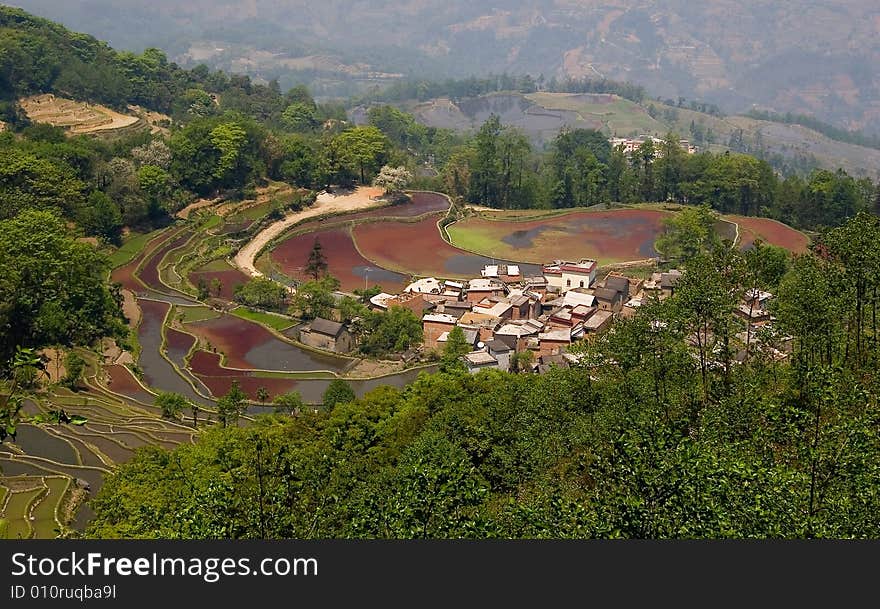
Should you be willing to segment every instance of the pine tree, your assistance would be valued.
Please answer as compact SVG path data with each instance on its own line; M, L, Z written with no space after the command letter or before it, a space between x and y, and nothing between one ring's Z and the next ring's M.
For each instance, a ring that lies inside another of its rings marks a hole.
M324 273L327 271L328 265L325 257L323 253L323 248L319 240L316 238L308 259L308 263L305 269L306 273L311 276L316 280Z

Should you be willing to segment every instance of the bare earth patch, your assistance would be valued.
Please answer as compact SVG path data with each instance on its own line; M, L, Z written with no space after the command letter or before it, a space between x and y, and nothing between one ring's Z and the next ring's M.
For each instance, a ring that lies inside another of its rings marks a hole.
M86 134L119 129L131 126L141 120L139 117L122 114L104 106L71 100L51 94L43 94L21 99L20 104L30 120L49 124L67 129L72 134Z
M346 374L347 377L354 378L371 378L399 372L405 369L405 364L401 361L384 361L386 360L376 361L362 359L350 370Z
M283 219L271 225L256 235L254 239L239 250L233 261L236 267L248 275L254 277L263 275L254 265L257 254L271 241L289 228L305 219L329 213L336 213L361 210L381 204L380 199L384 193L383 188L373 187L359 187L353 192L347 194L335 195L325 192L318 195L316 202L310 207L301 211L292 213Z

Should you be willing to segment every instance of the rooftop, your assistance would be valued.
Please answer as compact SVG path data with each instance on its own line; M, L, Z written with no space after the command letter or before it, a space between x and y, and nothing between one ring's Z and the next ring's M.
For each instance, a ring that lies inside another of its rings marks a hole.
M442 292L440 282L435 278L429 277L427 278L420 279L412 283L405 288L405 292L412 292L430 294L439 294Z
M310 323L309 328L311 332L317 333L337 338L344 328L344 325L340 323L322 318L316 318Z
M613 314L609 311L598 311L589 318L585 320L583 324L586 331L595 330L599 328L611 318Z
M540 333L538 337L540 341L550 341L571 342L571 330L567 328L563 329L555 329L542 333Z
M620 292L616 290L607 288L598 288L594 290L594 295L596 299L609 302L612 302L620 296Z
M501 340L493 339L485 343L485 346L491 351L503 353L504 352L508 352L511 350L509 346Z
M503 289L503 286L496 281L490 278L477 278L469 280L468 284L468 291L482 291Z
M498 363L497 359L487 352L483 351L476 351L465 355L464 358L469 364L476 366L484 366L495 365Z
M422 321L424 322L439 323L446 324L455 325L457 321L457 318L451 315L445 314L438 314L428 314L423 316Z

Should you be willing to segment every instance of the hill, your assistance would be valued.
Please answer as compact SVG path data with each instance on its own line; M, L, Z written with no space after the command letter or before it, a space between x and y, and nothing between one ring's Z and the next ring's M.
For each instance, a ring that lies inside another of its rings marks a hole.
M555 78L604 77L638 83L666 99L689 98L715 102L729 112L745 112L753 106L814 115L843 127L880 133L880 78L875 67L880 55L880 22L875 3L864 0L795 1L771 4L762 0L709 0L698 4L667 0L516 0L499 5L485 0L421 0L362 2L339 0L317 4L303 0L193 0L183 4L170 0L156 0L148 4L133 0L14 0L16 4L101 37L122 48L162 46L181 61L204 62L268 78L281 75L283 84L294 79L316 79L327 83L367 78L370 72L438 77L507 72ZM317 56L324 59L297 64L290 60Z
M610 136L629 137L640 135L664 136L670 130L692 140L702 148L717 151L731 150L748 152L769 160L779 169L801 171L814 167L833 169L842 168L855 175L875 178L880 162L880 150L835 140L815 130L795 124L787 124L743 116L720 116L665 104L654 99L639 103L611 94L556 93L542 92L529 94L503 92L454 100L447 97L402 104L424 125L460 130L475 130L493 113L498 115L504 123L522 129L538 147L545 145L564 127L600 129ZM360 120L364 113L356 111L355 118Z

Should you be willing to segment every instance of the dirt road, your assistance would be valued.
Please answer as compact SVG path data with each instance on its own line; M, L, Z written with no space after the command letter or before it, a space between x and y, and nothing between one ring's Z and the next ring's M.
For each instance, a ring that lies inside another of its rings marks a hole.
M281 220L271 225L256 235L254 239L241 248L233 260L233 264L243 272L252 277L262 276L261 272L256 269L254 265L257 254L273 239L292 226L306 219L328 213L354 211L359 211L382 204L379 199L384 193L383 188L373 187L360 187L349 194L335 195L327 193L321 193L314 204L310 207L301 211L292 213Z

